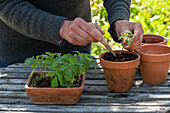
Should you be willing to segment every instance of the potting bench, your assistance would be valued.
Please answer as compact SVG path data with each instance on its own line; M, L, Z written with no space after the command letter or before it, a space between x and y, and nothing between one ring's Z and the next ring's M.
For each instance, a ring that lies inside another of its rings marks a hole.
M26 90L25 92L24 86L31 71L31 67L23 68L23 63L18 63L20 64L15 64L11 65L6 68L0 68L0 112L28 112L40 112L38 113L47 112L61 112L65 113L72 112L70 113L81 112L95 112L99 113L102 112L127 112L131 113L132 112L157 112L170 113L170 71L168 74L167 79L165 83L160 85L150 85L143 82L139 71L137 71L132 88L129 92L125 93L112 93L108 91L106 80L105 82L104 72L99 64L97 73L92 65L86 73L86 81L84 90L80 99L77 105L66 105L68 106L60 105L34 105L27 95ZM96 61L99 63L98 57L95 57Z

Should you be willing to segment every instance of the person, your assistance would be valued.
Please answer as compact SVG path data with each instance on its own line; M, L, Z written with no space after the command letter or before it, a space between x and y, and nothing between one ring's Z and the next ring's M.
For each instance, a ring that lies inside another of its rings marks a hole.
M96 27L101 33L101 34L97 32L90 26L89 22L91 22L91 15L90 0L0 0L0 66L3 67L7 66L10 64L23 62L28 57L36 56L45 52L58 52L63 54L72 52L76 50L81 52L90 53L89 51L91 47L91 42L96 42L100 41L102 36L104 33L100 27L101 26L96 25ZM118 38L121 32L125 32L125 30L129 30L133 32L136 36L132 45L126 47L124 48L132 50L141 47L142 38L143 34L142 25L138 23L129 22L130 12L130 8L131 0L104 0L104 6L106 9L108 14L108 18L110 25L109 31L114 40L118 42L124 43L124 41L121 42Z

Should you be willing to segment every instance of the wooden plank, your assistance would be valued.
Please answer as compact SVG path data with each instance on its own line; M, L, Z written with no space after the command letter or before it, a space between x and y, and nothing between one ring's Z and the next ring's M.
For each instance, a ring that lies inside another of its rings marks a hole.
M108 92L107 94L103 95L94 94L94 95L83 93L82 94L80 99L83 100L106 100L119 99L123 100L122 99L126 100L130 99L130 101L135 100L133 101L139 100L137 101L156 100L170 100L170 94L162 94L146 93L129 93L131 92L125 93L110 93ZM0 91L0 98L14 98L18 99L29 98L27 95L27 93L22 91ZM1 104L3 102L1 101L0 101Z
M144 103L147 105L170 105L170 95L155 95L151 94L147 95L142 95L142 93L138 94L133 93L134 95L123 94L125 95L120 94L115 96L95 95L88 95L82 94L80 98L80 103L109 103L108 106L111 103L115 103L115 105L125 105L123 104L130 105L135 105L139 104ZM14 94L18 96L14 98L10 95L6 95L7 97L0 96L0 104L12 104L21 103L28 104L32 104L32 103L27 95L19 97L20 96L16 94ZM117 103L119 104L116 104ZM135 104L136 103L138 104ZM159 103L161 104L158 104Z
M97 99L93 98L87 99L80 98L79 103L78 101L77 105L88 106L96 106L94 105L99 106L100 104L100 106L104 105L102 106L111 106L115 105L124 106L131 106L135 105L138 106L136 105L142 106L140 105L151 106L159 106L157 105L161 106L170 105L170 100L165 100L161 99L163 100L149 99L150 98L146 99L142 99L144 100L140 99L138 100L130 98L129 99L127 98L106 98L102 99L104 98ZM34 103L30 100L32 99L26 98L0 98L0 104L15 104L30 105Z
M41 112L37 112L39 111L33 112L27 112L15 111L9 112L11 111L0 111L0 113L43 113Z
M111 112L130 112L128 113L135 112L164 112L169 110L170 108L170 106L167 107L163 106L82 106L78 105L68 106L46 105L13 105L1 104L0 106L0 110L7 111L21 111L32 112L30 111L37 112L35 111L42 112L67 112L71 113L80 112Z
M147 100L145 99L150 100L148 99L154 100L152 99L156 100L154 99L161 100L170 100L170 94L161 94L157 93L159 94L149 93L132 93L134 92L130 93L131 92L125 93L112 93L108 92L107 94L103 95L94 94L94 95L82 93L81 99L87 100L91 99L95 100L94 99L98 100L109 99L122 98L120 99L127 98L131 98L135 100L136 99L141 100L139 99L143 100ZM28 98L27 93L22 91L0 91L0 98Z
M1 79L0 81L0 85L3 84L24 84L25 86L27 79Z
M139 93L170 93L170 88L168 87L164 87L154 86L150 87L146 86L146 87L144 86L140 86L142 87L132 87L130 91L129 92L137 93L141 92ZM83 92L87 93L100 94L105 94L109 92L108 88L106 87L108 86L85 86ZM0 86L0 91L25 91L24 86L25 85L13 85L3 84L1 85Z
M0 104L32 104L34 103L30 100L32 99L27 98L0 98Z
M22 92L24 91L0 91L0 98L29 98L26 91Z
M28 79L1 79L0 82L0 86L2 84L6 84L11 85L9 84L13 85L13 84L17 85L21 84L19 85L25 85L25 84L27 80ZM132 86L140 87L138 86L142 87L141 86L153 87L151 86L158 86L163 87L163 86L167 87L170 86L170 80L167 80L164 84L156 85L150 85L146 83L145 83L141 80L136 80L138 81L134 80ZM92 85L97 86L107 86L107 84L106 80L85 80L85 85L88 86L94 86Z
M30 74L29 72L25 72L21 73L22 72L18 73L16 72L4 73L0 72L0 79L28 79L28 78Z
M157 87L154 86L150 87L132 87L130 91L128 92L133 93L131 92L136 93L140 93L138 92L143 93L170 93L170 88L168 87ZM106 87L108 86L85 86L84 88L84 92L95 93L104 93L109 92L108 88Z
M8 73L0 73L0 79L27 79L28 78L30 73L28 72L18 72L20 73L15 72L12 72ZM86 80L105 80L104 72L103 74L90 74L86 73ZM142 77L141 76L136 74L134 78L134 80L142 80ZM170 80L170 75L168 75L167 78L167 80Z

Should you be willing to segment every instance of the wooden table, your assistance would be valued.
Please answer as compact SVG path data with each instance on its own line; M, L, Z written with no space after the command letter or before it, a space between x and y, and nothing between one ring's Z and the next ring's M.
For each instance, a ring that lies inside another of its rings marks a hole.
M125 93L112 93L108 90L103 71L100 65L98 66L98 70L99 71L95 72L94 67L90 67L90 69L86 72L86 76L85 87L81 97L77 105L66 105L68 106L60 105L34 105L27 95L26 90L25 92L24 86L31 71L31 68L29 67L24 68L22 63L18 64L11 65L4 69L2 67L0 70L0 112L10 111L13 112L41 112L39 113L46 112L61 112L65 113L72 112L72 113L79 112L122 112L160 112L170 112L170 71L167 77L166 83L159 85L150 85L143 82L138 70L136 73L132 88L129 92ZM95 57L97 62L99 63L99 58Z

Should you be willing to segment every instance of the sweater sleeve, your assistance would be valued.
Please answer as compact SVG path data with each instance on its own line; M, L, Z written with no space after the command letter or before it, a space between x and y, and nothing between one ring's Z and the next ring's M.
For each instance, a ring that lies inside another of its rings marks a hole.
M114 22L117 20L129 20L130 16L130 8L131 0L104 0L104 7L106 8L108 15L108 20L110 25L109 32L110 34L114 40L115 41L120 43L122 41L118 40L118 38L116 32L114 28Z
M63 21L67 19L67 18L50 14L50 13L43 11L37 8L33 5L27 1L23 0L0 0L0 19L10 27L16 31L28 37L39 40L48 42L61 46L63 41L59 36L59 31L62 25Z

